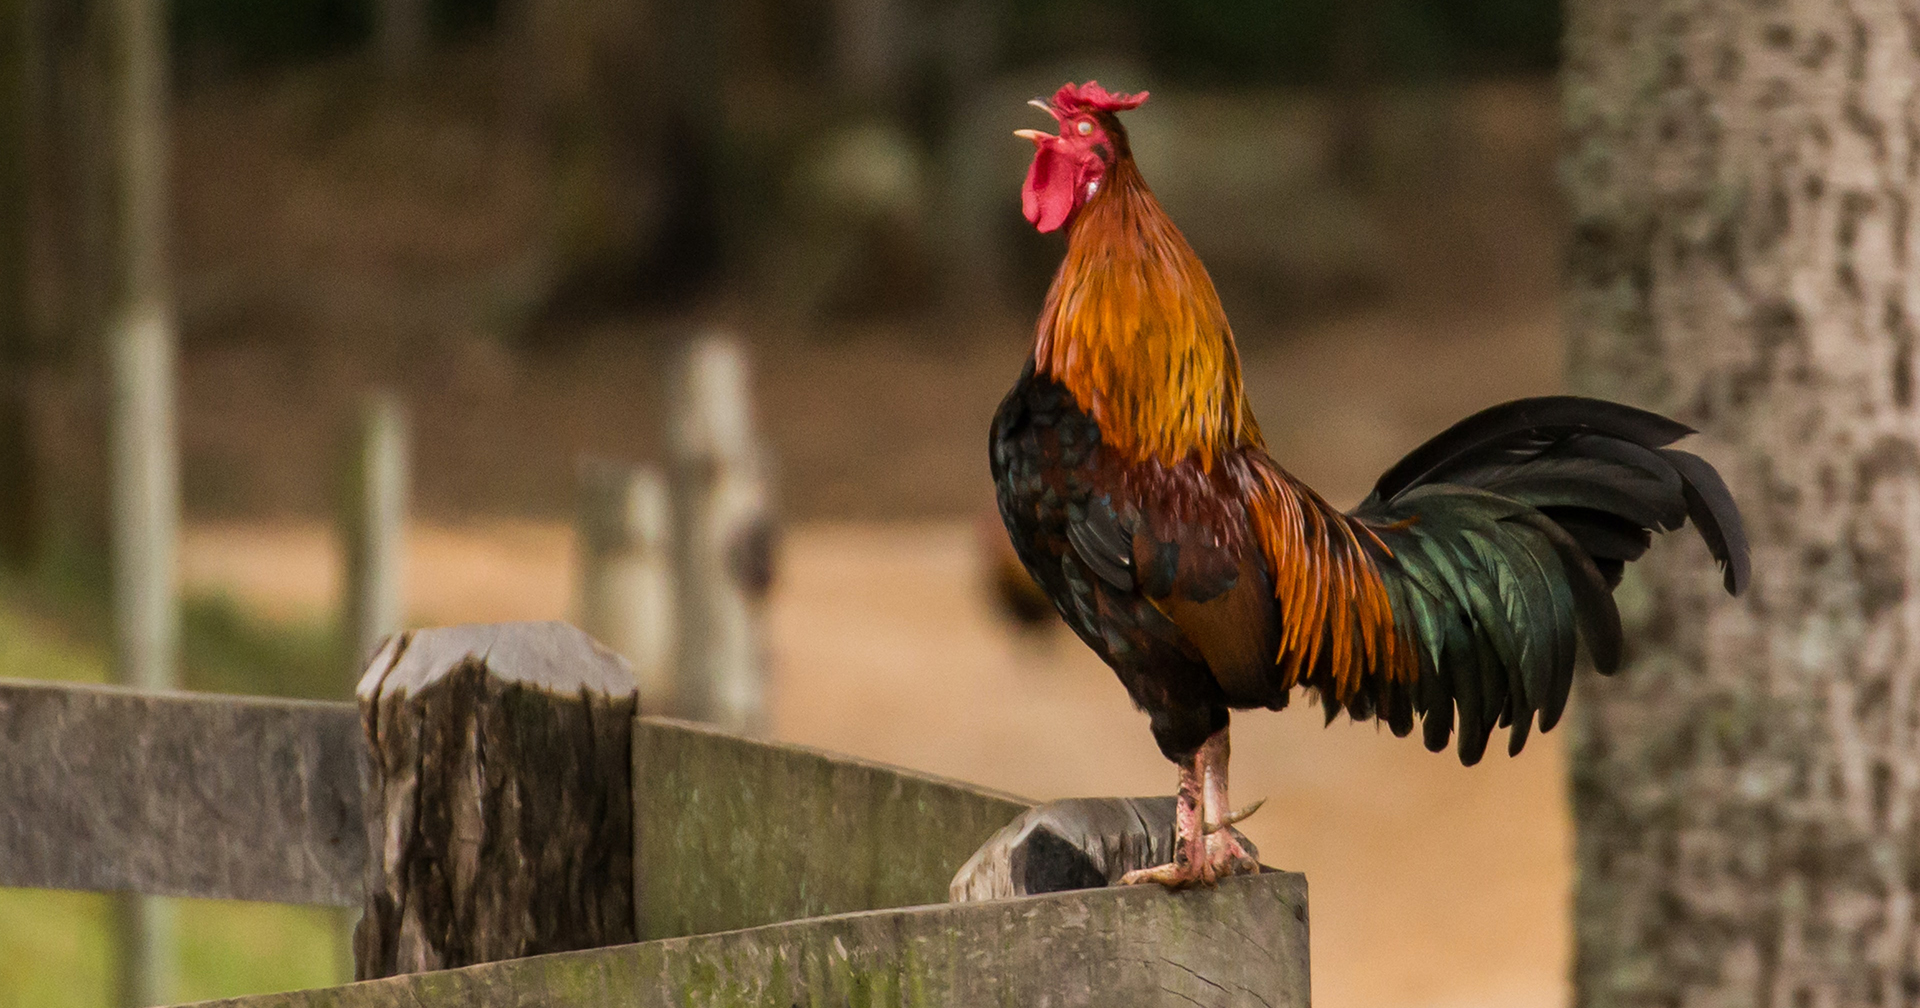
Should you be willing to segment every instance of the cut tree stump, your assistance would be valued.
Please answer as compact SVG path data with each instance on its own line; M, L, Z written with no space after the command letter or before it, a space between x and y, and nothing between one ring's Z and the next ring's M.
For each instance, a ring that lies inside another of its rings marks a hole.
M626 662L568 624L550 622L451 627L398 633L376 654L358 689L371 772L365 810L369 853L365 912L354 939L357 978L367 979L634 941L630 744L636 700L634 678Z
M1138 798L1072 798L1044 804L1023 811L985 843L960 869L949 886L949 898L958 903L1102 887L1116 883L1129 871L1169 863L1174 857L1175 800L1174 796ZM1258 850L1243 834L1228 827L1251 857L1258 858Z

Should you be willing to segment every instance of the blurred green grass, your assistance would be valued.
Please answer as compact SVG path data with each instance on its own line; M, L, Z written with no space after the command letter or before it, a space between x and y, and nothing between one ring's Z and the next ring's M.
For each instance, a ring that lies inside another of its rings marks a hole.
M340 912L326 908L205 900L174 900L178 925L177 971L173 1002L300 989L341 983ZM112 1004L115 965L107 938L108 897L94 893L0 888L0 1008L93 1008ZM223 597L200 597L183 604L182 675L189 688L325 698L346 696L336 635L328 625L288 626L257 620ZM17 583L0 586L0 677L106 682L108 649L99 632L105 625L104 613L81 592Z

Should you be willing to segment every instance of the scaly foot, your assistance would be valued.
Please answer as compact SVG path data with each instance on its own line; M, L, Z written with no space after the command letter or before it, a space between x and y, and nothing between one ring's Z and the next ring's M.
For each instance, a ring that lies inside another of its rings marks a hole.
M1207 824L1196 845L1182 838L1175 862L1130 872L1122 877L1121 884L1157 883L1173 890L1199 886L1212 887L1222 879L1238 874L1256 874L1261 870L1257 861L1249 855L1227 826L1244 818L1257 808L1256 804L1218 824Z
M1175 860L1168 864L1129 872L1121 878L1121 884L1157 883L1173 889L1215 885L1221 879L1236 874L1259 872L1258 862L1248 854L1228 827L1252 815L1263 803L1264 799L1236 812L1227 812L1226 795L1227 732L1224 728L1210 737L1190 759L1182 761L1175 829Z
M1122 877L1121 884L1126 885L1157 883L1171 889L1215 886L1221 879L1237 874L1254 874L1260 871L1258 863L1241 849L1238 843L1227 837L1226 844L1217 855L1210 855L1197 863L1179 861L1151 868L1132 871Z

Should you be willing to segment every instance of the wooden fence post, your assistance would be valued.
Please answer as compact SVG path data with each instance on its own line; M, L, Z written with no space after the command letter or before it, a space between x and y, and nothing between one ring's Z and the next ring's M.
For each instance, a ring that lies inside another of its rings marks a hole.
M658 714L671 710L675 621L668 490L657 468L629 466L600 459L583 459L578 470L576 524L577 620L586 633L628 659L637 680L641 713Z
M774 531L765 478L763 453L752 431L746 363L738 343L724 334L709 334L693 341L686 350L673 400L670 433L675 575L678 592L678 624L674 715L715 724L736 732L755 733L764 728L766 674L762 624L764 597L771 580Z
M555 622L450 627L397 633L376 656L358 690L370 764L365 813L369 847L365 913L355 934L356 976L364 979L634 941L632 812L629 761L636 688L626 663L571 625Z
M344 565L341 606L341 628L350 690L365 670L367 662L386 637L400 629L403 621L403 584L404 541L408 502L407 424L403 408L393 393L379 392L368 397L355 418L342 477L339 517Z
M175 341L166 267L166 19L159 0L112 0L103 12L109 118L108 141L111 235L105 320L110 382L111 527L116 673L122 682L145 689L168 689L176 686L175 655L178 632L178 603L174 579L178 519L178 454L174 410ZM120 956L118 1000L126 1006L164 1003L173 988L174 930L171 905L123 893L112 915Z
M409 463L407 423L403 407L393 393L381 390L368 396L354 417L348 433L337 514L343 565L340 606L340 642L346 691L350 693L381 643L403 625L403 575ZM361 912L357 906L339 910L335 924L336 973L345 981L354 978L353 933Z

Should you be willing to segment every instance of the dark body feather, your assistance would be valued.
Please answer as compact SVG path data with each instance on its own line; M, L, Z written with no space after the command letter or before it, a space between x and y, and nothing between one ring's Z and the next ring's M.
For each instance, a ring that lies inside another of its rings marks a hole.
M1142 579L1170 589L1169 564L1160 562L1137 574L1132 561L1132 532L1138 514L1124 498L1121 468L1094 420L1078 407L1065 387L1034 374L1031 362L997 411L992 428L990 456L1000 510L1021 560L1055 604L1067 625L1114 670L1136 704L1150 715L1154 736L1170 759L1189 752L1226 723L1232 702L1198 648L1144 592Z
M1170 759L1180 760L1227 723L1229 709L1284 707L1295 685L1315 690L1329 713L1381 719L1402 736L1420 719L1427 746L1438 751L1456 735L1462 762L1477 762L1493 729L1510 728L1509 750L1518 753L1535 721L1550 730L1563 710L1582 643L1601 673L1618 666L1622 633L1610 594L1624 564L1641 556L1655 531L1671 531L1691 519L1724 569L1728 591L1739 592L1748 577L1747 547L1737 510L1715 471L1696 456L1665 447L1691 430L1652 413L1578 396L1522 400L1477 413L1409 454L1355 511L1340 516L1303 489L1295 506L1331 531L1307 541L1306 552L1329 551L1316 570L1381 584L1391 604L1392 641L1375 641L1361 620L1329 618L1326 610L1354 593L1276 597L1273 571L1298 559L1274 556L1255 530L1264 486L1286 478L1256 443L1234 448L1209 461L1127 462L1068 390L1029 366L995 415L990 448L999 506L1017 552L1075 632L1116 671ZM1291 621L1309 621L1317 635L1303 665L1290 669L1275 661ZM1335 664L1360 668L1359 676L1335 675Z

